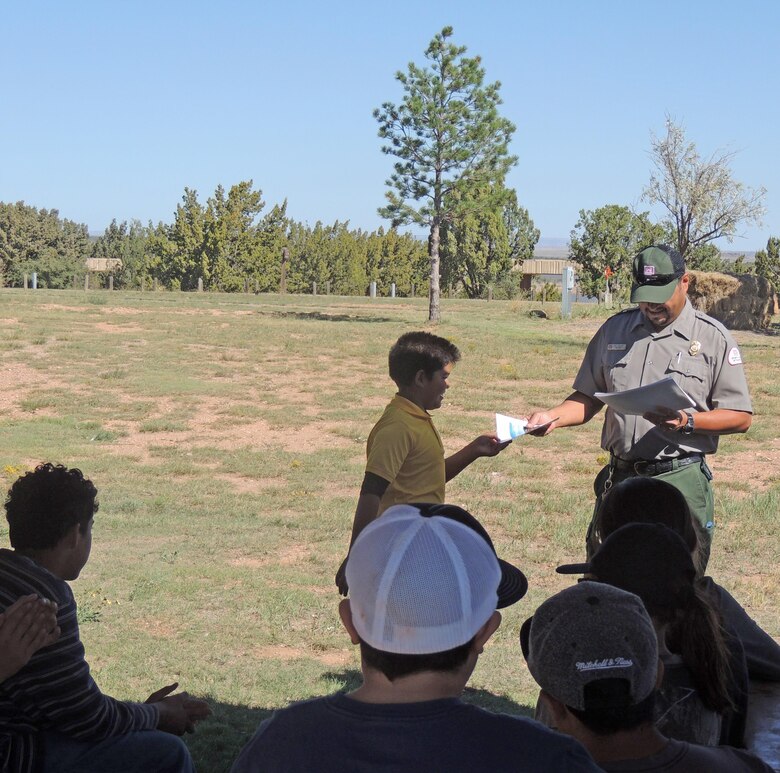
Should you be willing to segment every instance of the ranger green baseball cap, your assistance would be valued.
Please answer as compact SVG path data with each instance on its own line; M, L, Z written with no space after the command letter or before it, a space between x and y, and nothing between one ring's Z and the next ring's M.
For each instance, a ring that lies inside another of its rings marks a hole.
M664 303L670 299L680 278L685 274L685 264L683 258L677 250L665 245L655 245L646 248L635 256L632 269L633 281L630 299L632 303L644 302L653 303Z

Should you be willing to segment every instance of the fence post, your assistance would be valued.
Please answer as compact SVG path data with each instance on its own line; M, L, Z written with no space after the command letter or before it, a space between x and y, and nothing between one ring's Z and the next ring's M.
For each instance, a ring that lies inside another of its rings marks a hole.
M85 273L84 284L84 290L87 291L89 290L89 273Z
M329 280L327 280L325 284L326 288L326 295L330 295L331 289L331 281Z
M74 273L73 277L72 286L74 290L76 290L78 285L78 278L76 274Z
M113 275L109 275L109 290L113 292L114 286L114 279Z
M254 293L255 295L259 294L259 280L255 278L254 283Z
M377 290L377 283L373 280L370 284L370 297L372 298L376 298Z
M245 277L244 286L244 293L247 294L249 293L249 279Z
M202 277L198 277L197 288L197 292L202 293L203 291L203 281Z
M32 272L32 289L35 290L37 289L37 272Z
M493 288L492 284L488 284L488 301L492 301L493 299Z
M415 297L415 285L412 281L411 286L410 298L411 297Z
M394 281L392 284L391 282L391 298L395 298L396 296L396 285Z
M29 289L28 286L28 275L26 272L24 275L24 288L25 290Z
M562 287L561 314L562 318L570 318L572 313L571 304L571 291L574 287L574 269L568 266L563 269L562 276Z
M312 282L312 293L315 297L317 294L317 284L316 282Z
M153 281L153 290L156 291L157 291L158 287L158 279L155 277Z
M285 246L282 250L281 272L279 290L279 294L285 294L287 290L287 267L289 260L289 249Z

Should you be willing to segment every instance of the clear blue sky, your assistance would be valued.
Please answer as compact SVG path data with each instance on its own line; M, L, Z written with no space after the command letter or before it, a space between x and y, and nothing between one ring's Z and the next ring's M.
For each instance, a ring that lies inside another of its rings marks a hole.
M264 0L95 2L5 2L0 20L3 87L0 93L0 200L50 208L100 234L113 218L170 222L185 186L196 188L203 203L216 187L252 178L269 206L287 198L290 217L307 222L349 220L353 227L375 229L392 159L382 154L372 109L402 96L393 74L411 61L423 63L426 44L445 24L454 26L455 42L482 56L488 79L502 81L503 113L518 126L511 149L520 159L509 180L545 238L567 238L581 210L613 203L637 206L650 172L650 133L663 134L665 113L682 122L704 156L724 147L737 151L733 175L746 185L767 187L765 226L748 228L729 250L762 249L769 234L780 236L780 103L778 99L780 2L708 0L493 2L428 1L268 2Z

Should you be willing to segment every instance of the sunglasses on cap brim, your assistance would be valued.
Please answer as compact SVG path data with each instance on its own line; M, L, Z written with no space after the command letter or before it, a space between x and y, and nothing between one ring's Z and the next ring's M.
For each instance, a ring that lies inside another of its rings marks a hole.
M663 274L659 275L655 275L644 277L641 280L635 283L639 286L658 286L667 285L679 279L681 275L675 274Z

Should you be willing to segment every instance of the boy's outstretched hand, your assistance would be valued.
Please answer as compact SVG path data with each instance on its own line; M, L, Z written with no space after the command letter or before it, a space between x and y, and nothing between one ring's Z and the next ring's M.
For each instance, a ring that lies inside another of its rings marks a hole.
M488 432L479 436L465 446L459 451L445 459L445 480L449 481L478 458L495 456L506 448L512 441L500 441L496 432Z
M211 709L205 701L192 698L185 692L174 695L170 695L178 686L177 682L160 689L151 694L145 703L157 703L159 712L158 729L176 735L181 735L194 732L196 722L206 718L211 714Z
M489 457L494 456L503 451L506 447L512 443L512 439L505 441L501 441L496 433L485 433L474 439L470 445L474 448L477 456L482 456Z

